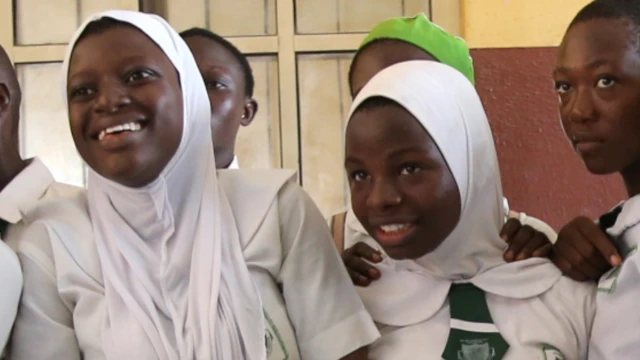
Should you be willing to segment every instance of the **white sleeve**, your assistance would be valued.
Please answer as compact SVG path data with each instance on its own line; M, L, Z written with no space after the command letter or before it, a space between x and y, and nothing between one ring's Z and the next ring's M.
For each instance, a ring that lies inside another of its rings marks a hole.
M37 248L32 244L37 243L51 244L50 238L51 234L44 224L37 222L27 228L21 237L25 244L20 244L18 253L24 274L24 288L8 352L8 360L47 360L54 359L81 360L80 350L74 333L72 313L61 299L58 291L54 265L51 257L47 255L48 251Z
M544 222L536 218L529 216L522 212L519 212L519 220L522 225L527 225L545 234L551 243L555 243L557 239L557 233L553 229L553 228Z
M337 360L360 348L370 344L379 337L378 331L355 290L331 238L329 229L322 215L308 195L294 183L289 183L281 189L278 198L278 203L283 251L283 262L277 281L283 285L283 294L290 319L294 327L302 358L306 360Z
M12 249L0 239L0 282L2 289L0 292L0 358L1 358L15 320L18 308L18 305L22 289L23 281L20 264L17 256Z
M597 304L597 310L593 328L589 350L589 360L637 360L640 355L640 335L637 331L640 327L640 311L638 311L638 301L640 297L640 254L635 247L634 252L625 259L620 267L612 269L603 275L598 283Z

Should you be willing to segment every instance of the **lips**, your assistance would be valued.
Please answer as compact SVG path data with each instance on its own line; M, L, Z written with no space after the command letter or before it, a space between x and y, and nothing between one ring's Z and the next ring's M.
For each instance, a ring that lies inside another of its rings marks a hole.
M381 225L375 227L376 237L379 243L383 246L396 246L400 244L410 235L414 232L417 227L415 223L409 222L402 223L398 222L399 223L389 223Z
M91 138L96 141L101 148L108 151L120 150L138 140L141 134L147 126L147 122L143 119L138 120L138 119L131 120L132 116L128 116L127 119L122 118L118 121L109 121L107 125L94 126Z
M575 149L578 153L582 155L586 155L598 150L598 148L603 144L603 140L590 136L582 134L576 134L571 137L572 143Z

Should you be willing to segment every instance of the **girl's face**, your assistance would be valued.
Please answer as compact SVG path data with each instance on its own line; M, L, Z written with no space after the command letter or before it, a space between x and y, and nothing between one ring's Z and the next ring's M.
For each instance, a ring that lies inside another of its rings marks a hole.
M102 176L128 187L141 187L156 179L178 149L183 131L183 106L178 74L172 63L160 48L141 31L131 26L121 25L90 35L76 43L69 66L67 93L71 132L78 151L89 166Z
M636 33L627 20L616 20L598 19L578 23L571 27L566 34L560 47L556 67L554 71L554 79L559 96L559 108L563 127L574 148L582 158L590 172L598 174L606 174L616 172L638 171L640 166L640 58Z
M367 231L383 248L388 255L396 259L415 259L433 251L447 238L459 221L461 205L458 187L446 162L432 138L409 112L395 104L382 105L358 110L349 121L346 134L346 169L349 179L353 209L356 216Z
M246 91L245 76L241 65L232 53L222 45L208 38L201 36L191 36L184 39L193 54L206 85L211 107L211 122L217 167L226 167L233 159L235 142L240 125L246 126L250 124L257 109L257 103L245 95Z
M382 70L392 65L402 62L414 60L427 60L436 61L436 59L424 50L418 47L403 41L397 40L384 39L376 41L365 48L356 58L356 62L353 67L350 79L350 84L351 94L354 98L372 77Z

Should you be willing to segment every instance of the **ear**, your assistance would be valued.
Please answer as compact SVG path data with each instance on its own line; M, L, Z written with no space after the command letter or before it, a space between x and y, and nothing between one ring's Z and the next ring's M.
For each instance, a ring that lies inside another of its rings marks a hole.
M5 83L0 83L0 118L4 117L6 113L10 110L11 95L8 88Z
M247 100L246 100L244 105L244 109L241 121L242 126L246 126L250 125L254 118L258 110L258 103L252 98Z

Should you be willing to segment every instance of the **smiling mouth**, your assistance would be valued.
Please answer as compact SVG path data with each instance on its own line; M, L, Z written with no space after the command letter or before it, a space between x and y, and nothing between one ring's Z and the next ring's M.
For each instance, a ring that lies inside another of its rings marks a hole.
M115 136L129 132L137 132L141 131L144 127L142 123L138 121L130 122L113 126L106 128L99 132L97 136L97 140L102 141L111 137Z
M416 228L416 224L412 223L407 223L403 224L393 224L381 225L376 227L376 237L379 243L384 246L396 246L400 244L410 235L414 232Z

